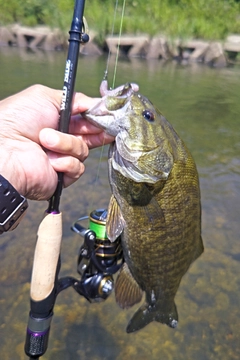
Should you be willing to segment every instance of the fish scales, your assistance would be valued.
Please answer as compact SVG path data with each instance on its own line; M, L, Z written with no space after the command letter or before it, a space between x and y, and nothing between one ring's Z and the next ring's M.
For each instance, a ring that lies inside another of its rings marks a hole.
M153 227L149 225L149 218L146 214L146 209L143 207L139 213L138 207L130 207L128 201L124 201L121 206L125 218L130 219L135 219L133 223L128 224L122 235L123 239L124 257L130 269L140 286L145 291L150 293L153 288L155 293L162 292L167 293L167 297L174 297L181 279L178 275L180 273L183 275L187 270L194 257L197 256L195 244L191 242L186 246L182 239L192 237L196 232L196 225L193 221L179 223L176 219L186 217L185 207L180 204L190 202L184 196L185 192L170 174L169 180L164 187L157 200L162 212L162 217L161 221L156 217L152 221L156 223ZM191 202L192 206L188 205L188 212L194 214L199 217L199 208L195 206L194 202ZM174 290L170 292L171 283L175 284ZM152 231L152 238L148 237L148 231ZM177 185L177 191L174 191L174 186L172 182ZM136 227L136 224L141 224L141 227ZM148 242L141 247L141 243ZM138 242L134 241L137 237ZM190 253L192 256L186 256ZM176 194L174 197L172 193ZM166 234L166 227L168 230ZM192 181L191 177L188 178Z
M174 299L181 280L191 264L204 251L201 236L201 209L199 184L197 170L192 156L182 141L169 123L148 99L138 93L137 85L127 84L116 89L108 91L106 87L102 86L103 99L83 116L116 138L109 151L109 179L112 191L112 195L109 205L107 223L107 232L109 239L113 242L120 234L125 262L116 281L115 290L116 301L123 308L128 308L141 300L142 292L146 292L146 303L140 307L128 324L127 332L132 332L142 328L152 321L158 321L175 328L179 319Z

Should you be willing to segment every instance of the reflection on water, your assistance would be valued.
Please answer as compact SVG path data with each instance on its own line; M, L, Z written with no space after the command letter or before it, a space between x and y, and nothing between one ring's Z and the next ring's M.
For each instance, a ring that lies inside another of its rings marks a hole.
M125 334L125 328L135 309L124 311L118 308L113 296L101 304L90 304L71 289L60 294L57 300L47 354L42 358L52 360L121 359L173 359L180 360L193 359L197 360L216 359L240 359L239 311L240 297L240 277L239 272L240 250L239 246L240 154L239 125L240 104L239 100L240 86L240 72L238 68L213 69L196 64L184 67L172 62L148 61L137 59L122 59L118 64L117 85L131 80L139 83L141 92L152 100L174 126L192 152L199 170L202 197L204 254L193 265L183 279L176 298L179 315L179 327L174 330L158 323L152 323L137 333ZM0 336L1 359L26 359L23 350L29 307L29 282L37 229L47 204L31 202L27 216L17 230L0 238ZM107 149L103 150L102 160L99 166L100 150L93 150L86 162L86 172L76 185L64 190L61 202L64 220L64 237L62 247L62 262L61 275L76 275L77 254L82 239L70 230L71 223L78 217L89 213L93 209L107 206L110 194L107 176ZM18 49L0 48L1 83L0 99L34 83L40 83L57 88L62 87L66 54L51 52L37 54ZM106 58L80 57L76 89L93 96L98 96L98 89L106 63ZM110 73L114 67L110 62Z

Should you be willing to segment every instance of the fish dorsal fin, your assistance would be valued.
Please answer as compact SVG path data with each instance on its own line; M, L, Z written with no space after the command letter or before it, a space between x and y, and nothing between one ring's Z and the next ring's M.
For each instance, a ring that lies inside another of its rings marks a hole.
M142 291L130 272L128 266L125 262L117 278L115 286L115 295L116 301L121 308L128 308L141 301L143 292Z
M106 231L108 238L111 242L114 242L121 234L123 230L125 225L125 221L123 217L119 206L114 196L112 195L109 202L107 219L106 224Z

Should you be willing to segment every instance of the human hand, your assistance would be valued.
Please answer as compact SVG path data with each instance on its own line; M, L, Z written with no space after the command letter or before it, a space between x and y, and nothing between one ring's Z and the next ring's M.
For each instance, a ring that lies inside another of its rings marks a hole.
M57 172L64 172L64 187L68 186L77 180L84 173L84 166L83 162L89 154L89 149L111 142L115 139L80 117L80 113L87 110L95 104L99 99L94 99L80 93L74 94L72 116L68 135L57 131L62 94L62 90L56 90L40 85L34 85L19 93L0 101L0 174L6 178L16 189L19 193L30 199L38 200L49 199L56 189L57 181Z

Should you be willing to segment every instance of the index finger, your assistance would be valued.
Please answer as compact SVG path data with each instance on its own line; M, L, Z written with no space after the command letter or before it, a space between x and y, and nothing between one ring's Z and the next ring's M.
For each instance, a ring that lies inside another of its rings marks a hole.
M75 93L73 97L73 101L72 114L74 115L87 110L99 102L100 98L93 98L86 95L82 93Z

